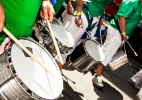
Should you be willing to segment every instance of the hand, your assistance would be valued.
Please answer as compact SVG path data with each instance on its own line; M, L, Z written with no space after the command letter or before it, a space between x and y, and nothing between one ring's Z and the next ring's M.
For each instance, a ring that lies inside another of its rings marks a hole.
M73 9L71 1L69 0L67 4L68 15L69 14L73 14L74 13L74 9Z
M57 64L60 70L62 69L63 65L58 61L57 60Z
M126 34L122 34L122 38L125 42L126 40L127 42L128 38Z
M46 20L48 19L50 23L51 22L53 21L53 16L54 18L55 13L54 9L50 1L51 0L45 0L47 1L43 1L40 12L40 17L41 17Z
M82 19L80 18L76 19L75 20L75 24L79 27L81 24L82 26Z
M103 27L105 23L105 19L101 18L100 24L100 28L102 25Z
M0 32L3 30L4 26L5 18L4 9L2 3L0 1Z

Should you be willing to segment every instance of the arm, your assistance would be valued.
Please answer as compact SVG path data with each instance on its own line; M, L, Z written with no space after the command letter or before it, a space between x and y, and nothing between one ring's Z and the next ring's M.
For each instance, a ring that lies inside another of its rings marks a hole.
M78 17L75 21L76 25L79 27L81 24L82 26L82 21L81 17L82 9L84 3L83 0L77 0L76 11L76 16Z
M114 4L118 7L121 5L119 4L114 0Z
M3 30L5 19L4 9L2 3L0 1L0 32Z
M83 0L77 0L76 3L76 14L75 14L77 18L75 20L76 25L78 26L82 25L81 12L82 12L83 2L84 4ZM74 10L72 6L72 0L67 0L67 6L68 12L69 14L73 14L74 12Z
M49 22L52 22L53 18L55 14L55 13L54 9L50 0L44 0L42 3L41 10L40 11L40 15L43 19L47 20L48 18Z
M122 16L121 15L118 19L118 21L121 33L122 37L123 40L126 41L127 41L126 28L126 18Z
M68 14L73 14L74 12L74 10L72 6L72 0L67 0L67 6Z
M82 12L82 8L84 3L83 0L77 0L76 11L78 12Z

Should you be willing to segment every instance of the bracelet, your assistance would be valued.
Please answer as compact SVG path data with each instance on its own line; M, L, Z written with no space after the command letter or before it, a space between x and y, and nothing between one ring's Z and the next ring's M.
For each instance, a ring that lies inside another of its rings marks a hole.
M75 12L77 13L74 15L79 16L81 15L81 12Z
M121 34L126 34L126 32L122 32Z

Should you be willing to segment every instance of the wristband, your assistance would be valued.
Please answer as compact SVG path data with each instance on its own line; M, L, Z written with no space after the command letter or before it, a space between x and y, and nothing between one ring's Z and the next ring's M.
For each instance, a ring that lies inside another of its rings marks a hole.
M76 2L78 0L70 0Z
M121 34L125 34L126 36L126 32L122 32Z
M77 13L74 15L79 16L81 15L81 12L75 12Z

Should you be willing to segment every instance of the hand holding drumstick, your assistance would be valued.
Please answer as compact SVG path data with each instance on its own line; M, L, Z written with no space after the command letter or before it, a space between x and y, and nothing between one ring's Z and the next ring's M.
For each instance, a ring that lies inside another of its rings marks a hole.
M52 76L54 76L53 73L50 72L38 59L26 48L11 34L4 26L3 30L13 41L27 53L30 57L34 60L42 67L47 71L45 72L49 72Z

